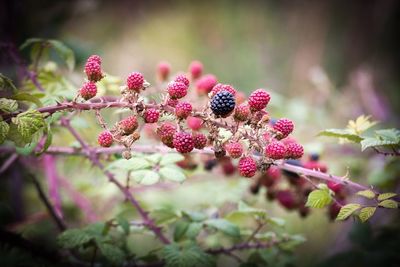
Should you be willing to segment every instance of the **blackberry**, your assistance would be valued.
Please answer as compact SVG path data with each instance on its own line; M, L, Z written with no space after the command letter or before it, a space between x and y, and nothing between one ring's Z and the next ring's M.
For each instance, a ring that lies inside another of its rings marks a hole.
M225 117L227 116L234 110L235 106L235 98L233 94L227 91L223 91L219 92L212 98L211 103L211 109L214 114L218 116Z

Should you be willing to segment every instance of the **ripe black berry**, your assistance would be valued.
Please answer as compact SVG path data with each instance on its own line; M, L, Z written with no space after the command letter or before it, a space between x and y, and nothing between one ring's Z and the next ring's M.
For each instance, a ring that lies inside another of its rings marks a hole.
M233 94L227 91L223 91L219 92L212 98L211 103L211 109L214 114L218 116L226 117L227 116L234 110L235 106L235 98Z

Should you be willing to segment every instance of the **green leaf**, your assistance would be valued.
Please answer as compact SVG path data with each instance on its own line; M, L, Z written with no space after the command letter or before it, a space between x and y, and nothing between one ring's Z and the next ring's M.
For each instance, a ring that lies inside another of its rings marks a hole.
M33 103L38 107L42 107L43 105L38 97L35 95L27 93L18 93L14 95L11 98L15 100L21 101L25 101Z
M130 230L130 226L129 221L125 219L125 218L121 216L117 216L116 219L117 222L120 227L122 228L126 235L129 235Z
M183 182L186 178L186 177L183 172L179 168L172 166L165 166L167 167L162 167L159 171L160 174L164 179L177 182Z
M207 215L201 212L193 211L182 211L183 216L184 215L192 221L199 222L203 221L207 219Z
M63 247L69 249L76 248L84 245L90 242L93 238L91 235L80 229L69 229L60 234L57 239L58 244Z
M49 42L57 53L64 61L70 70L72 70L74 69L75 61L75 57L73 51L69 48L63 43L57 40L50 40L47 42Z
M397 209L398 208L398 204L395 200L387 199L382 201L378 204L378 205L382 207L393 209Z
M53 137L52 132L50 126L50 124L47 124L47 127L44 128L44 134L46 135L46 139L44 144L43 145L42 149L36 153L36 155L40 155L46 151L48 149L52 142Z
M146 159L151 162L155 164L158 164L160 161L163 155L159 153L155 153L150 155L145 156L145 160Z
M36 110L28 110L28 111L18 114L17 117L12 118L12 121L17 127L18 132L26 143L28 143L32 140L32 136L38 131L44 127L45 125L43 114Z
M169 223L174 221L181 216L180 215L176 210L175 210L171 208L161 208L159 209L153 210L150 215L155 221L157 225L158 224Z
M0 90L1 90L8 88L12 88L10 89L14 92L18 90L17 89L13 83L12 80L5 76L1 73L0 74Z
M103 243L99 242L97 245L103 256L112 264L116 266L121 266L124 261L126 256L123 250L120 249L120 248L113 244Z
M322 208L328 205L332 202L332 197L329 192L329 189L319 189L312 191L308 196L308 198L306 204L307 207L320 208Z
M175 227L174 234L174 241L176 242L181 240L184 236L189 226L191 224L185 221L178 221Z
M9 113L15 112L18 108L18 104L16 100L4 98L0 98L0 110L4 112Z
M44 39L38 38L30 38L26 40L19 48L21 50L23 50L31 45L36 43L40 43L44 41Z
M144 176L139 183L145 185L150 185L154 184L158 182L160 178L160 176L157 172L149 170L145 171L144 170L145 174Z
M164 155L159 163L162 166L164 166L172 164L180 161L184 159L184 156L180 155L182 154L174 153L171 153Z
M376 210L376 207L365 207L361 209L359 214L358 215L361 221L363 222L367 221L370 217L372 217Z
M240 237L240 231L239 227L232 223L227 220L223 219L210 219L204 222L206 226L212 227L228 235L235 237Z
M180 247L179 245L175 244L171 244L164 247L162 251L164 258L166 262L166 267L208 267L215 266L215 261L213 257L202 250L199 246L195 244L191 244L184 246Z
M363 140L363 138L356 134L352 131L348 129L326 129L318 134L318 136L325 136L330 137L343 138L356 143L361 143L359 142Z
M396 196L398 194L394 193L382 193L384 194L379 194L378 199L377 197L378 201L380 201L385 200Z
M342 207L336 219L337 220L344 220L348 218L351 215L362 206L359 204L355 204L355 203L353 204L348 204Z
M121 159L113 161L112 163L107 166L107 169L116 169L121 170L132 171L148 169L152 167L152 163L145 159L144 158L132 157L132 158L128 160L124 159Z
M5 140L8 134L10 128L8 124L4 121L0 121L0 144L4 143Z
M268 218L268 222L276 226L281 227L285 226L286 222L284 219L275 217L270 217L272 218Z
M371 190L365 190L357 192L357 195L362 196L369 199L373 199L375 197L375 193Z
M187 238L192 239L196 239L196 238L199 234L202 229L203 225L202 223L197 222L193 222L191 223L190 223L186 232L186 234Z

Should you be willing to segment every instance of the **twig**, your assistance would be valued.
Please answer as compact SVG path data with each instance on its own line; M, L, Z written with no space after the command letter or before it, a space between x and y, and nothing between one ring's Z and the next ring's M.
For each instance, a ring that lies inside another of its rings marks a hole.
M14 153L3 163L3 164L0 168L0 174L3 174L15 161L18 157L18 154Z

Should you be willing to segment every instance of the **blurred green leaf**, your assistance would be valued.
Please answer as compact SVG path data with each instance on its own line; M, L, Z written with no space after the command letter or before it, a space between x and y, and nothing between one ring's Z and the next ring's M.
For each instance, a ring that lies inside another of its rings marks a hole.
M4 98L0 98L0 110L4 112L9 113L15 112L18 108L18 104L16 100Z
M124 251L118 247L114 244L111 244L98 242L97 244L99 249L104 257L112 264L115 266L121 266L124 261L126 256L125 255Z
M376 207L365 207L361 209L358 215L361 221L363 222L367 221L370 217L372 217L376 210Z
M73 51L69 48L63 43L57 40L50 40L48 41L57 53L64 61L67 65L70 70L73 70L75 65L75 57Z
M130 230L130 226L129 221L124 218L125 217L121 216L122 215L116 217L116 220L119 226L122 228L126 235L129 235Z
M14 92L18 90L17 89L13 83L12 80L5 76L1 73L0 74L0 90L1 90L8 88L12 88L10 89Z
M44 144L43 145L42 149L36 153L36 155L40 155L46 151L48 149L52 142L53 137L51 129L50 124L46 124L48 125L44 128L44 134L46 135L46 139Z
M328 205L332 202L332 197L330 194L329 189L319 189L312 191L308 196L308 198L306 204L307 207L320 208L322 208Z
M181 240L184 236L189 227L190 223L185 221L178 221L176 224L174 231L174 241L177 242Z
M164 179L176 182L183 182L186 178L186 177L182 171L178 168L174 166L164 166L166 167L162 167L159 171L160 174Z
M125 159L119 159L114 161L106 167L108 168L106 169L116 169L130 171L134 171L147 169L153 166L152 163L145 159L143 158L133 157L129 160Z
M166 262L166 267L210 267L215 266L215 262L214 258L210 255L204 252L199 246L195 244L191 244L180 247L179 245L175 244L171 244L164 247L162 252Z
M344 220L348 218L350 216L357 210L362 207L361 206L360 204L355 204L355 203L353 204L348 204L344 206L341 208L337 217L336 220Z
M40 100L36 95L27 93L18 93L14 95L11 98L15 100L21 101L25 101L33 103L38 107L42 107L43 105Z
M9 125L4 121L0 121L0 144L4 143L5 140L8 134L10 126L9 128Z
M379 194L378 199L377 197L378 201L380 201L385 200L396 196L398 194L394 193L382 193L384 194Z
M371 190L362 190L364 191L359 191L358 190L357 195L362 196L369 199L373 199L375 197L375 193Z
M398 203L395 201L390 199L386 199L386 200L381 201L378 205L382 207L393 209L397 209L398 207Z
M76 248L80 246L84 245L90 242L93 238L92 236L81 229L69 229L60 234L57 239L59 245L65 248L69 249Z
M207 219L207 215L201 212L193 211L182 211L182 214L186 216L192 221L199 222L203 221Z
M158 163L162 166L170 165L170 164L178 162L184 159L184 156L180 155L182 154L174 153L168 153L170 154L163 155L160 162Z
M319 133L318 136L325 136L330 137L343 138L356 143L359 143L364 139L358 135L354 133L350 130L348 129L328 129Z
M149 170L147 171L145 171L145 175L144 176L140 181L139 183L145 185L150 185L154 184L158 182L160 178L160 176L157 172Z
M194 222L190 223L186 232L186 236L190 239L196 239L196 238L199 234L202 229L203 225L202 223L197 222Z
M156 224L160 224L173 222L174 221L180 217L180 215L177 211L172 208L161 208L159 209L158 209L151 211L150 216L155 220Z
M235 237L240 237L240 231L239 227L232 223L224 219L210 219L204 222L206 226L212 227L228 235Z

